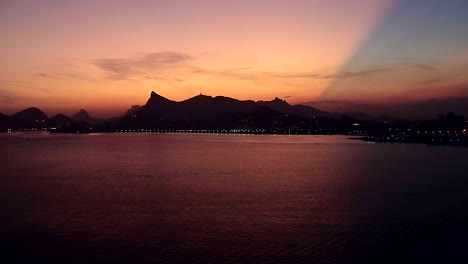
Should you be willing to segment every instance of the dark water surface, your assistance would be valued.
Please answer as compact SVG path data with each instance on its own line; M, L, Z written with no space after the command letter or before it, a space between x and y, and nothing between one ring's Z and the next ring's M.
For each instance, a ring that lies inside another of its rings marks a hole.
M460 263L468 260L468 148L415 145L370 144L337 136L266 136L220 135L131 134L74 135L43 135L1 134L0 139L0 246L2 263L56 262L61 263L274 263Z

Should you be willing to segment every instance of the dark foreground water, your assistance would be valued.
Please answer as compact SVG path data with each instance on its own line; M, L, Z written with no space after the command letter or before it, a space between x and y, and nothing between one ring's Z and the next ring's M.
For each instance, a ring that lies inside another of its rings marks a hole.
M178 263L262 263L266 262L303 263L459 263L468 260L468 148L409 145L373 144L331 136L277 136L129 134L75 135L43 135L1 134L0 139L0 263Z

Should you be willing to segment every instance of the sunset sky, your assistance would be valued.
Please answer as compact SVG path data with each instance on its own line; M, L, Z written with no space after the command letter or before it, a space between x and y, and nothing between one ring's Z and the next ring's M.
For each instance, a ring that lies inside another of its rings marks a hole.
M152 90L173 100L183 100L203 92L211 96L222 95L241 99L270 100L277 96L294 103L315 100L343 100L384 103L389 101L468 96L468 0L287 0L248 0L243 1L201 0L155 0L151 1L89 0L74 1L58 0L0 0L0 112L11 113L34 105L51 114L62 112L70 114L83 107L96 116L119 115L134 104L144 104Z

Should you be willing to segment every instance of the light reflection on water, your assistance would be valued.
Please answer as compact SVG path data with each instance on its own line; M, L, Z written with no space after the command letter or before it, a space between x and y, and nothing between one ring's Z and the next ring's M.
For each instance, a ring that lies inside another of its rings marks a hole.
M389 262L407 260L443 261L462 255L461 246L467 243L465 222L467 218L466 193L467 149L418 145L371 144L352 140L339 136L263 136L239 135L124 134L62 135L16 136L0 135L1 148L0 164L2 209L0 213L2 245L10 257L23 261L36 260L85 263L94 262L298 262L336 263Z

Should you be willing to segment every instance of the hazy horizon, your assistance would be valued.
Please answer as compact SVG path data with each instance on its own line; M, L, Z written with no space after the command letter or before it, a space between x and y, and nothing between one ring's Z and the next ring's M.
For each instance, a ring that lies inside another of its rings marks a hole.
M291 105L303 105L310 106L316 109L334 114L354 114L361 113L376 117L381 116L386 116L407 119L429 119L441 114L452 112L464 115L468 115L468 108L459 104L468 101L468 97L460 97L434 98L415 101L407 101L380 103L369 101L326 100L320 100L296 103L291 103L288 97L281 98L276 97L272 98L255 100L253 101L271 101L277 98L285 101ZM63 114L70 117L82 110L86 111L94 118L110 118L121 117L131 108L135 106L144 106L152 94L148 94L146 99L141 102L132 104L125 108L119 109L101 109L97 111L93 108L88 108L84 107L64 109L51 109L46 106L44 107L34 105L19 109L15 109L8 111L0 111L0 114L12 115L29 108L37 108L45 113L49 118L59 114ZM179 100L175 100L153 90L157 94L175 102L180 102L202 95L212 97L227 97L223 95L214 95L206 94L202 91L185 99ZM243 101L253 99L244 99L234 98L232 99ZM458 101L456 105L451 104L455 101ZM435 103L439 105L430 105Z

